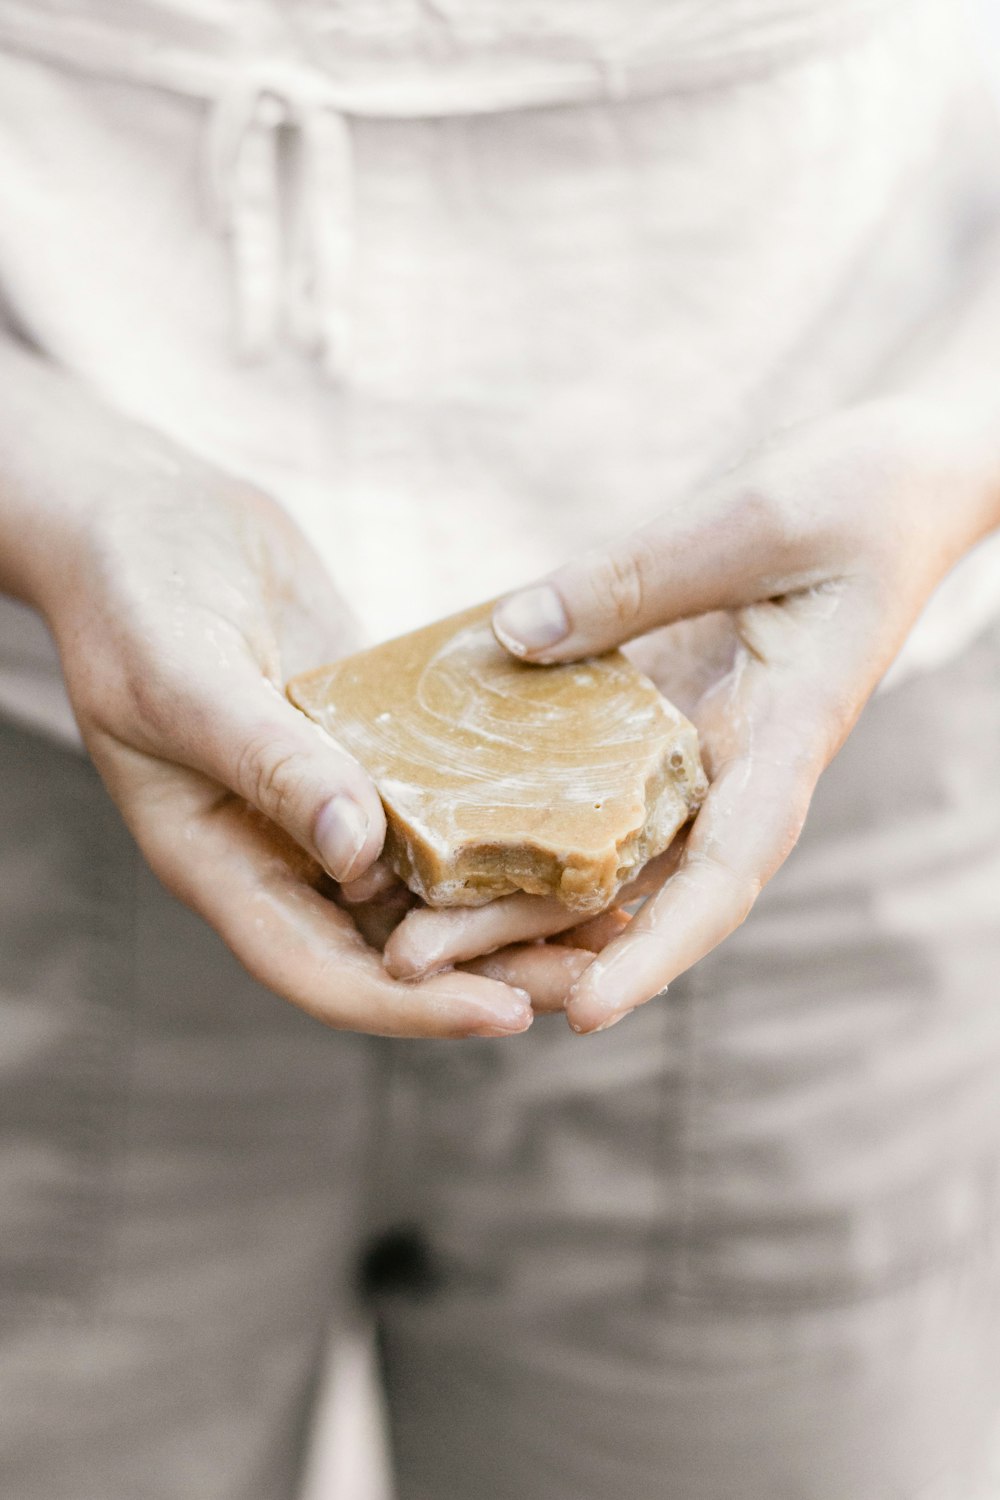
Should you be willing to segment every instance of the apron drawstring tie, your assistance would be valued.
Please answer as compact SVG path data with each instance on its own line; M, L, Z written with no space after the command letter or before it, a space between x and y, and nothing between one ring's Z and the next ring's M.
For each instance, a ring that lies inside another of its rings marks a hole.
M354 171L351 129L345 116L299 78L289 81L265 73L233 85L214 105L207 140L206 160L209 207L216 229L228 239L234 292L236 345L243 359L260 359L272 353L283 331L319 360L330 376L343 375L350 357L351 296L354 250Z

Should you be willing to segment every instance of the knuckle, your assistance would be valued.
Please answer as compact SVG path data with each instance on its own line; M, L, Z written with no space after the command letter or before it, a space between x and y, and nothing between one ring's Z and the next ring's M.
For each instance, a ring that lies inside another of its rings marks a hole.
M614 551L606 553L601 559L594 578L594 589L602 609L610 611L618 624L627 627L644 617L649 592L651 551L649 544L631 542L627 551Z
M795 549L798 527L794 507L790 507L776 485L759 481L752 481L742 485L734 498L734 534L755 541L765 541L773 557L778 550Z
M736 505L740 513L752 524L763 530L773 524L779 518L783 519L784 506L778 496L775 485L758 479L744 481L736 494Z
M735 904L736 918L735 925L742 925L750 914L761 892L764 882L762 877L758 875L738 875L733 873L733 883L736 899Z
M806 822L821 769L817 767L815 757L811 757L801 766L790 790L787 821L783 838L778 845L771 873L780 868L799 840Z
M240 750L236 770L237 785L242 795L274 821L283 824L301 799L304 778L301 753L283 744L272 736L262 732L251 737Z
M100 661L91 667L74 662L65 675L80 726L100 731L150 753L180 755L201 722L200 706L180 673L171 664L145 661L129 661L110 668Z
M777 466L774 473L769 466L764 473L751 475L736 489L730 511L724 520L737 545L764 548L775 580L775 592L793 592L819 582L844 561L845 539L854 549L849 537L855 526L845 526L845 519L852 511L852 500L832 478L819 471L791 472Z
M703 850L693 857L692 863L695 867L699 866L711 876L714 883L726 886L731 894L728 907L732 930L741 925L749 915L764 885L764 878L755 872L741 871L715 851Z
M124 696L137 723L153 734L165 738L176 731L180 722L187 719L191 712L186 684L181 674L169 664L145 662L130 665L124 684Z

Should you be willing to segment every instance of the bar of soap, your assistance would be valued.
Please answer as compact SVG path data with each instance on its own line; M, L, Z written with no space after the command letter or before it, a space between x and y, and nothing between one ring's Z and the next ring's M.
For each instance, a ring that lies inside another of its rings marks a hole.
M490 627L491 604L485 604L293 679L286 688L290 699L352 754L370 774L383 800L387 818L386 856L405 883L431 906L475 906L516 891L555 896L581 915L603 910L646 861L666 849L708 790L694 728L622 654L616 651L575 664L542 666L519 663L498 645Z

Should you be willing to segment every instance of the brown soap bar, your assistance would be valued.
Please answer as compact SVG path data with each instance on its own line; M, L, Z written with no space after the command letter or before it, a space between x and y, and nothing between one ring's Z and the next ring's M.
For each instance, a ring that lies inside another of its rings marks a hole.
M518 662L497 644L490 626L491 604L486 604L293 679L287 695L364 765L380 792L387 814L386 856L406 884L432 906L475 906L518 890L557 897L582 915L603 909L647 860L663 851L703 799L707 787L694 728L619 651L569 665L539 666Z

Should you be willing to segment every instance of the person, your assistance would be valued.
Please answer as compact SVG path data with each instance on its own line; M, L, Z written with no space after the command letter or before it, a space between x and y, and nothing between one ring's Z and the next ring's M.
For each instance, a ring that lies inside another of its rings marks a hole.
M941 0L686 4L263 0L199 6L170 0L0 0L0 288L0 640L0 1003L3 1009L0 1476L17 1500L274 1500L294 1494L321 1350L362 1287L377 1309L401 1500L469 1496L984 1500L1000 1485L997 1234L1000 749L1000 496L996 133L966 12ZM293 671L493 594L497 639L526 661L567 660L621 642L700 727L710 797L632 921L581 932L546 901L516 896L471 913L414 907L378 861L384 817L364 773L283 699Z

